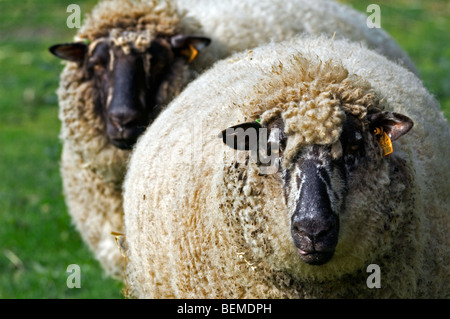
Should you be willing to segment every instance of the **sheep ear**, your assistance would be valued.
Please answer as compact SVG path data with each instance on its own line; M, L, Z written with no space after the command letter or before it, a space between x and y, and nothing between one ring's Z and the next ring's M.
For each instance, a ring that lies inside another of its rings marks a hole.
M179 53L183 56L187 58L189 63L193 61L197 57L199 52L206 48L210 43L211 39L205 37L185 35L180 34L180 35L173 36L170 40L171 45L174 50Z
M369 114L367 117L370 123L370 127L376 130L381 128L389 137L393 142L399 138L409 132L409 131L414 125L413 121L408 117L404 115L398 113L392 112L377 112L379 113Z
M80 42L76 42L74 43L57 44L50 47L49 50L52 54L59 58L70 61L79 63L83 62L86 54L88 50L87 44Z
M255 121L256 122L249 122L236 125L228 128L223 131L217 136L222 139L225 144L230 147L237 150L256 150L258 145L259 131L262 127L261 124Z

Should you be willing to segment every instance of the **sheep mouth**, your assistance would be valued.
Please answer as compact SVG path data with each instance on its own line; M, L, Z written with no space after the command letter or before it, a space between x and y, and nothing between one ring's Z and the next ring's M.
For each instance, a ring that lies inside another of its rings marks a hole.
M298 255L299 255L301 260L306 263L310 265L321 265L325 264L331 260L334 255L335 250L330 250L316 251L318 250L307 251L297 248Z
M128 123L125 125L114 124L113 122L107 122L106 129L106 135L110 143L116 147L120 149L127 150L131 150L137 142L138 138L142 135L145 130L147 126L145 125L137 125L133 123Z
M131 150L135 144L137 140L137 138L132 138L134 139L110 139L111 144L120 149L125 150Z
M111 144L120 149L125 150L130 150L133 148L137 141L144 131L145 126L140 127L123 129L119 131L113 130L108 132L108 138Z

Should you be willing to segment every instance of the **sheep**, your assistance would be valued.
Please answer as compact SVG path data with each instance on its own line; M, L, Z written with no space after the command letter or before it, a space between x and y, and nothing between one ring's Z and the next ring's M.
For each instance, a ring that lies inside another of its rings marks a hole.
M295 35L303 33L318 36L323 34L330 37L345 38L362 43L393 61L402 65L414 73L418 74L416 67L410 58L388 34L382 28L369 28L367 24L367 16L353 9L349 6L333 0L295 0L285 1L263 0L231 0L218 2L206 0L176 0L178 7L187 10L187 15L196 18L212 40L211 47L197 60L204 65L209 65L217 55L222 57L229 56L230 47L232 52L238 52L256 47L261 44L273 41L277 42L289 39Z
M58 92L62 125L61 138L63 145L61 168L65 197L69 212L75 225L107 273L115 277L121 277L123 261L110 232L123 232L122 183L130 151L141 134L171 99L180 93L184 86L214 62L236 52L273 40L283 40L302 32L313 34L326 33L331 38L336 31L336 38L345 37L365 43L416 72L409 58L384 31L377 29L368 29L363 15L343 5L329 1L312 2L296 0L283 2L283 7L272 1L235 1L220 3L208 1L192 2L181 0L172 2L140 1L127 1L102 1L94 9L76 36L74 43L54 45L51 49L52 53L68 62L62 73ZM318 23L326 15L326 23Z
M139 136L158 113L197 73L191 63L211 41L203 35L200 25L192 19L185 17L169 2L124 0L120 1L102 1L93 10L75 37L75 42L55 45L49 49L54 55L68 62L60 76L60 84L57 92L60 106L59 117L62 123L60 137L63 143L61 162L61 172L66 203L73 222L83 238L108 274L119 279L122 275L124 262L110 232L121 232L123 227L123 216L121 187L127 160L132 147Z
M139 140L130 159L124 184L124 213L126 241L128 297L141 298L450 298L450 215L449 182L450 130L437 102L415 75L362 45L345 40L302 36L282 43L271 43L220 61L191 83L160 115Z

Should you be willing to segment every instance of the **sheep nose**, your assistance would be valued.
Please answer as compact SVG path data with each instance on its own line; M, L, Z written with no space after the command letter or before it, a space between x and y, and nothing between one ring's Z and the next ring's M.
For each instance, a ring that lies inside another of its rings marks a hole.
M325 238L334 231L335 227L335 223L331 222L332 221L321 222L306 220L303 218L295 220L292 226L292 230L294 235L300 239L308 242L313 245L318 242Z
M326 251L334 249L337 244L339 225L339 219L332 215L322 216L301 215L297 214L293 218L291 228L293 239L298 249L305 252Z
M300 258L305 262L311 265L322 265L328 262L333 257L338 239L338 220L333 221L333 219L328 220L324 220L317 222L307 218L294 218L292 226L292 236Z
M111 123L114 127L121 132L126 128L128 128L132 127L136 125L138 121L138 114L135 112L114 112L109 114L109 119Z
M145 126L142 121L142 115L138 111L130 110L122 110L118 111L110 110L107 119L106 128L106 132L111 143L115 146L121 149L131 149L136 142L139 136L141 135L145 128Z

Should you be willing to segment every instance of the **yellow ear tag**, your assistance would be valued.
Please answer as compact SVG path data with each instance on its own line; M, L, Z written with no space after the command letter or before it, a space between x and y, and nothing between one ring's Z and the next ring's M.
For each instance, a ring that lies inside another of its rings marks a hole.
M189 48L181 51L183 55L185 55L188 59L188 63L190 63L197 57L198 53L198 51L193 45L189 44Z
M387 134L387 133L384 132L382 136L380 138L380 143L383 150L383 155L385 156L389 156L393 151L392 141L391 140Z
M381 147L382 147L384 157L385 156L389 156L393 151L392 141L391 140L387 133L381 128L378 127L374 129L374 131L375 135L380 136L379 139Z

